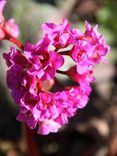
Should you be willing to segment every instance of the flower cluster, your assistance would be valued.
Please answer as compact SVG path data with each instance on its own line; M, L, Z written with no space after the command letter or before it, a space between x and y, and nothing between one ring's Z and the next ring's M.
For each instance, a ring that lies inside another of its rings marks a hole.
M6 4L6 0L0 0L0 40L5 39L8 37L10 36L6 36L9 34L8 33L14 37L18 37L19 35L19 29L17 25L15 23L13 18L12 18L7 21L5 21L5 19L3 15L3 10Z
M97 26L92 27L86 20L85 27L85 32L83 33L78 29L72 29L68 21L64 19L61 24L46 23L41 26L44 32L44 37L35 44L28 43L20 50L19 50L12 46L9 53L5 53L3 56L6 61L8 67L7 76L7 84L11 91L12 96L15 101L20 107L20 112L17 117L18 121L26 122L28 126L32 129L38 128L38 133L43 134L48 134L51 132L57 132L60 127L64 124L68 123L68 119L76 114L77 109L83 108L87 103L89 98L88 97L91 91L90 83L94 81L93 70L95 64L105 61L105 57L109 50L109 46L105 45L105 41L103 36L97 32ZM64 74L70 77L74 81L79 85L75 86L69 86L65 87L61 90L57 90L56 92L51 92L47 90L48 86L44 86L44 82L53 80L57 84L56 73ZM75 65L71 67L66 71L61 71L59 68L65 64L63 55L67 55L73 60ZM66 51L63 50L68 47L72 44L72 48Z

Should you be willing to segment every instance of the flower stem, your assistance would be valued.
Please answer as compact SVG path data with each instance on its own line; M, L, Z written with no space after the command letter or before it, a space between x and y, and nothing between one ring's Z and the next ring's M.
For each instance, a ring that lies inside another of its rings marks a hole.
M28 149L27 150L28 154L27 152L28 156L40 156L39 149L38 151L37 143L35 139L35 131L30 129L30 127L29 129L27 125L25 125L26 127L25 126L26 130L27 141Z
M18 40L12 36L9 37L11 38L7 39L16 45L21 49L23 50L24 48L23 44Z

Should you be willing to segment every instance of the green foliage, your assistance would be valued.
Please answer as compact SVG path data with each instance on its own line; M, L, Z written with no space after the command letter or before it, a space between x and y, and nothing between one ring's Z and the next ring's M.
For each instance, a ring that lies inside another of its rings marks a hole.
M109 60L116 62L117 62L117 1L111 0L105 0L106 1L103 1L102 6L97 12L96 14L96 18L99 24L100 25L101 25L100 29L102 33L103 33L107 40L107 43L110 44L111 48L111 53L109 55Z

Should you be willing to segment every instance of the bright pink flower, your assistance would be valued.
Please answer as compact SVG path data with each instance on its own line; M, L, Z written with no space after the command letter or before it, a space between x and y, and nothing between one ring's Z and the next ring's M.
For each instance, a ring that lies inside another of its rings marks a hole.
M6 61L8 67L10 68L12 66L17 64L17 65L22 67L23 68L27 68L27 69L32 66L30 64L24 55L21 51L16 49L16 48L12 46L11 48L10 46L10 52L8 53L4 53L3 56Z
M70 88L61 92L54 93L46 92L40 92L38 96L33 96L32 94L28 93L25 94L21 101L21 109L19 114L17 118L18 120L26 122L31 129L36 128L38 125L38 133L45 134L47 134L51 132L57 132L61 125L68 123L68 118L72 117L76 112L78 108L82 108L87 104L88 100L88 96L91 90L89 88L86 92L85 89L81 89L78 87L73 87L71 88Z
M54 36L55 35L56 36L58 32L59 34L61 30L61 33L65 31L69 31L71 28L70 24L69 23L65 18L63 21L64 22L60 24L48 23L44 23L42 26L43 30L45 34L50 34Z
M93 71L93 67L98 63L104 59L109 50L109 48L105 43L103 36L97 32L97 26L93 27L92 28L88 22L86 22L86 29L84 33L82 33L77 29L71 29L70 25L67 20L64 20L62 24L57 25L52 23L47 23L42 26L44 31L44 36L37 44L33 44L29 43L24 46L23 52L19 51L15 47L11 47L9 54L4 54L4 58L6 61L8 67L7 76L7 82L8 86L11 90L11 93L15 101L19 105L20 111L17 117L18 121L26 122L28 126L32 129L38 128L38 133L43 134L48 134L51 132L57 132L60 127L64 124L68 123L69 118L75 115L78 109L85 107L89 99L89 95L91 91L90 83L94 81ZM52 92L46 90L46 86L43 86L43 82L50 80L52 80L59 85L56 78L56 72L60 73L64 73L72 79L78 83L78 86L64 87L64 89L60 91ZM66 72L57 70L65 63L62 54L61 49L72 44L73 48L64 53L64 55L67 55L73 59L75 63L75 65L69 68ZM55 47L55 49L51 51L51 47ZM6 26L7 31L9 31Z
M13 18L11 19L10 19L5 23L5 27L4 25L6 31L12 36L17 38L19 35L19 28L15 23Z
M49 120L43 120L43 121L40 125L38 129L38 133L46 135L50 133L51 132L56 133L59 129L61 126L59 123L51 119Z
M3 56L6 61L7 65L8 65L7 78L7 83L8 87L12 90L12 95L15 101L19 103L19 102L21 98L28 89L29 91L34 93L33 89L34 90L36 86L36 82L37 83L34 76L33 75L29 75L27 71L28 70L31 68L31 65L22 53L14 47L10 47L12 48L9 50L11 50L8 54L4 53Z
M37 45L27 44L24 49L24 54L26 58L27 58L31 65L32 66L30 70L29 71L29 72L34 74L35 73L39 79L44 80L49 80L54 78L56 70L62 66L64 62L63 57L61 55L54 51L50 50L49 51L50 41L47 37L45 38L43 38Z
M103 63L104 61L106 56L109 50L109 46L106 45L103 36L97 32L97 26L91 27L89 23L87 21L86 23L86 29L84 34L81 34L76 38L77 40L72 49L70 53L70 55L77 64L77 71L79 74L83 74L88 71L86 70L91 70L94 65L102 61Z
M66 88L64 91L60 92L50 93L52 92L43 91L40 87L40 81L35 74L28 72L30 69L30 64L28 61L29 58L25 58L25 55L21 53L17 50L16 49L11 47L11 52L8 54L4 54L4 58L5 58L9 67L9 69L7 73L7 82L8 86L11 90L11 93L14 99L18 104L20 108L20 112L17 118L19 120L27 123L30 128L33 129L37 127L38 125L38 133L45 134L47 134L51 132L57 132L61 125L68 123L68 119L73 116L76 112L78 108L82 108L87 104L88 100L88 96L90 92L90 89L87 89L86 83L82 88L84 89L79 88L81 87L76 87Z
M68 76L72 79L80 84L85 83L90 83L94 81L95 79L93 75L93 71L92 70L88 70L84 73L83 74L79 74L77 71L77 66L74 66L70 68L67 72Z
M66 47L70 44L74 42L74 40L72 34L70 33L71 29L71 27L69 23L65 18L62 23L57 25L58 24L50 23L46 23L42 25L43 30L45 35L49 37L53 45L54 46L56 47L54 48L60 49Z
M92 47L88 46L86 42L85 44L86 41L80 41L82 40L78 41L77 42L72 49L70 53L70 54L73 59L77 64L77 71L79 74L83 74L84 73L88 71L86 70L88 70L90 66L94 65L94 64L87 56L87 54L88 52L93 50Z
M85 30L86 28L84 35L85 33L85 38L87 41L88 42L94 47L94 50L93 51L89 51L88 56L89 59L93 59L91 60L94 61L96 63L98 63L100 61L104 62L103 61L105 57L109 51L109 49L110 49L108 45L105 44L105 41L104 36L102 36L99 32L98 34L97 28L98 26L97 25L93 27L91 27L91 26L86 20L85 25Z
M4 39L6 37L6 33L8 33L12 36L14 37L18 37L19 35L19 30L18 26L14 23L14 19L10 19L7 21L5 21L5 19L3 15L3 11L6 4L6 0L0 0L0 40Z
M11 94L14 100L19 103L20 100L23 95L24 95L25 91L26 91L24 86L23 85L23 81L25 76L25 72L23 72L22 68L20 66L16 65L14 67L13 65L10 69L10 70L7 71L7 84L9 88L10 90L11 88Z

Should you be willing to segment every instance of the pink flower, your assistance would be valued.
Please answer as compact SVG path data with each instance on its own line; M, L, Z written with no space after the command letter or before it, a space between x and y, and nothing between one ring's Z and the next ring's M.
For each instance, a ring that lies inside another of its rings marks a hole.
M14 47L11 47L10 52L7 54L2 55L6 61L8 67L7 76L7 84L11 91L12 96L15 102L19 105L20 111L17 117L17 120L24 122L32 129L38 128L38 133L46 135L52 132L57 132L61 126L68 123L70 117L73 117L76 113L78 109L84 108L87 104L89 99L89 95L91 91L90 83L94 81L95 77L93 75L93 69L96 63L103 62L109 50L109 46L106 45L103 36L97 32L97 26L91 27L87 21L85 28L86 29L84 33L82 33L77 29L72 29L70 25L67 20L63 20L63 23L58 25L51 23L47 23L42 26L44 31L44 37L35 44L29 43L25 45L22 51L18 50ZM53 92L48 91L47 88L51 88L42 83L46 82L51 81L58 85L59 84L56 78L56 72L60 73L65 74L73 80L79 84L76 86L70 86L62 88L62 90L58 90ZM61 66L65 64L64 57L61 55L67 55L73 59L75 65L71 67L66 71L62 71L58 70ZM67 52L60 52L61 49L67 47L72 44L74 46ZM12 25L14 21L11 21L5 29L8 31L11 31L10 24ZM51 51L51 47L54 47L55 49Z
M14 19L12 19L14 18L10 19L5 23L5 27L4 25L6 31L12 36L17 38L19 35L19 28L15 23Z
M74 46L71 51L70 54L72 58L77 64L76 63L77 67L77 72L80 74L82 74L85 73L88 69L89 71L89 67L93 66L94 64L87 56L87 54L88 52L94 50L92 49L93 47L88 46L86 42L85 44L86 41L79 40Z
M88 56L90 60L91 58L95 63L99 63L97 62L102 61L103 63L103 60L109 51L109 49L110 49L108 45L105 44L105 41L104 36L102 36L99 32L98 34L97 28L98 26L97 25L93 27L91 27L91 26L86 20L85 25L85 30L86 28L85 33L85 37L88 42L92 45L93 45L94 49L93 51L89 52Z
M42 26L43 29L45 34L49 34L54 36L55 35L56 36L58 32L59 34L61 30L61 33L65 31L69 31L71 27L69 23L65 18L63 21L63 23L56 25L58 24L50 23L44 23Z
M22 68L20 66L16 65L14 67L13 65L10 69L10 70L7 71L7 84L9 88L10 90L11 88L11 94L14 100L19 103L19 102L21 98L24 94L26 90L24 86L23 85L23 81L25 76L25 72L23 72Z
M11 46L10 48L10 52L8 53L4 53L3 56L6 61L7 65L9 68L12 67L12 66L17 64L17 65L22 67L23 68L28 68L28 69L32 66L30 64L24 55L21 51L16 49L15 47Z
M77 64L77 72L80 74L84 74L88 70L93 69L91 68L95 66L94 65L100 62L104 62L105 58L105 57L109 51L109 46L106 45L103 36L97 32L97 26L91 27L89 23L87 21L86 24L85 29L86 29L84 34L80 34L80 32L78 37L77 35L77 40L72 49L70 53L70 55L72 58Z
M42 25L43 30L45 35L48 36L51 41L53 45L53 47L54 45L56 49L60 49L66 47L70 44L73 43L74 40L72 34L70 33L71 29L71 27L69 23L65 18L62 23L57 25L58 24L50 23L46 23Z
M40 125L38 129L38 133L46 135L50 133L51 132L52 132L56 133L59 129L61 126L59 123L51 119L49 120L43 120L43 121Z
M82 90L80 87L75 87L67 88L61 92L57 92L53 93L42 90L41 86L40 85L42 84L35 74L29 72L30 68L31 68L30 64L28 60L30 58L25 58L25 55L21 53L17 50L15 48L11 47L11 52L8 54L4 54L4 58L5 58L9 67L7 74L7 84L11 91L12 96L20 108L20 112L17 118L19 121L26 122L28 126L32 129L36 128L38 125L38 133L45 134L47 134L51 132L57 132L61 125L68 123L68 119L73 116L76 112L78 108L82 108L87 104L88 100L88 96L91 90L86 88L89 88L84 85Z
M86 83L90 83L94 81L95 79L93 75L93 71L92 70L88 70L84 73L83 74L79 74L79 72L77 72L77 66L72 66L67 72L68 76L73 80L79 83L79 84Z
M38 133L45 134L47 134L51 132L57 132L61 125L68 123L68 118L72 117L76 112L78 108L82 108L87 104L88 100L88 96L91 90L89 88L86 93L85 88L81 89L78 87L74 88L73 86L72 88L70 88L61 92L52 93L48 92L40 92L38 96L35 97L35 96L27 92L23 97L21 101L22 104L20 105L21 109L19 114L17 118L19 120L27 123L29 127L33 129L37 127L38 125Z
M64 62L63 57L55 51L49 50L50 42L49 38L45 37L47 38L43 38L37 45L27 44L24 49L24 54L25 56L28 60L32 67L31 68L28 72L37 75L38 78L42 80L49 80L54 78L56 70L62 66Z
M3 15L3 11L6 4L6 0L0 0L0 40L4 39L6 36L8 32L11 36L16 37L20 36L19 35L19 29L17 25L15 24L14 19L10 19L7 21L5 21L5 19Z

